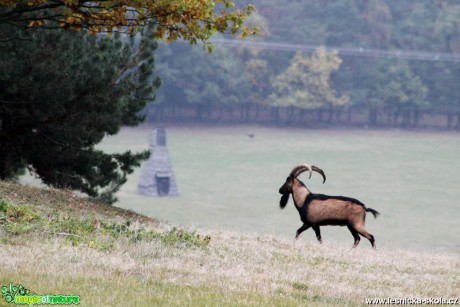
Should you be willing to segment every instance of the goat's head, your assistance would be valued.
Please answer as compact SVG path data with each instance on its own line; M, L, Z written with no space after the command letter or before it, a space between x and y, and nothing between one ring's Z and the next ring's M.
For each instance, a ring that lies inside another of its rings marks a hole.
M289 195L293 192L293 188L295 181L299 181L303 185L297 178L300 174L306 171L309 171L309 178L311 178L313 171L318 172L323 178L323 184L326 180L326 177L323 171L319 168L315 166L304 163L294 167L290 174L287 178L284 184L279 188L279 192L282 196L280 202L280 208L283 209L286 205L289 199Z

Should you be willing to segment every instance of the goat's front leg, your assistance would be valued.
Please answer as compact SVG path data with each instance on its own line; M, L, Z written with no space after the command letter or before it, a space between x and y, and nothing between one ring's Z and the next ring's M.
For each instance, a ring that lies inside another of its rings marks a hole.
M298 239L301 233L309 228L311 226L308 224L303 224L297 231L296 233L295 240L299 240Z

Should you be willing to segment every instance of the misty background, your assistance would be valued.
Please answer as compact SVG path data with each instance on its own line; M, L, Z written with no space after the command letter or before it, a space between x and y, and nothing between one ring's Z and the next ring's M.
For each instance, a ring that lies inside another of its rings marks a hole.
M257 9L247 23L261 28L259 37L238 40L222 35L213 38L214 53L210 56L201 50L180 42L161 45L157 52L157 71L163 81L157 93L156 103L149 107L147 113L151 121L181 121L190 119L223 122L249 122L316 127L323 125L458 129L460 106L457 83L459 77L460 19L460 5L454 1L367 1L351 0L329 1L253 1ZM326 51L329 55L317 56L320 50ZM309 60L317 65L304 63Z

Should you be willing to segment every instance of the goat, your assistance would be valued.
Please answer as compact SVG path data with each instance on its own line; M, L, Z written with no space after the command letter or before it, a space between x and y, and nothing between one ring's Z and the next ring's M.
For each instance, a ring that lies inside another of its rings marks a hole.
M353 236L354 240L353 248L357 247L360 241L360 235L368 239L375 250L376 248L374 236L366 231L365 226L365 222L366 212L371 212L376 219L380 212L366 207L363 203L356 199L342 196L331 196L311 193L304 183L297 178L300 174L308 170L311 178L313 170L318 173L323 177L323 184L326 180L325 173L318 167L304 163L294 167L284 184L280 187L279 192L282 196L280 202L280 208L283 209L286 205L290 195L292 195L295 206L298 211L303 224L296 232L295 240L297 240L302 232L312 227L319 242L322 243L320 230L320 226L330 225L347 226Z

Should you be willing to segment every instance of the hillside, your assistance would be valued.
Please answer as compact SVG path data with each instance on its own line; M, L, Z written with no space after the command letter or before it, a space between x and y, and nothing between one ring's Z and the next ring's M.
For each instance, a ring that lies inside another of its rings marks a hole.
M319 245L307 235L294 245L291 238L266 235L209 230L177 229L166 223L131 212L90 202L68 191L32 188L0 181L0 256L3 262L0 268L0 286L21 285L38 295L79 295L81 306L142 306L163 305L168 306L233 305L268 305L291 306L304 305L313 306L337 304L342 305L366 305L366 298L390 298L447 299L460 297L460 258L458 254L410 251L406 250L372 250L366 241L353 251L346 241L344 245L328 244ZM4 299L0 297L0 306L11 306Z

